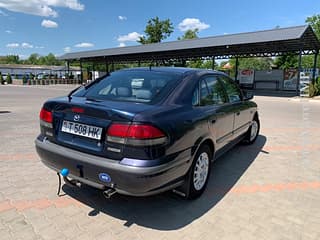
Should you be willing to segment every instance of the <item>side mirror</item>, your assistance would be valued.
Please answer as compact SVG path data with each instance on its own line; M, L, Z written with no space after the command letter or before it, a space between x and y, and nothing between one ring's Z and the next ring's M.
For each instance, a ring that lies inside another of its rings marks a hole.
M254 95L253 91L243 90L243 95L244 99L242 100L246 100L245 101L253 99Z

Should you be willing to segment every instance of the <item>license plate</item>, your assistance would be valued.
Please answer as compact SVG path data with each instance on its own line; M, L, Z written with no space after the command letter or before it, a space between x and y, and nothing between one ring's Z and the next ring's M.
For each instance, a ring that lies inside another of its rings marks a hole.
M64 132L72 134L90 138L100 140L101 138L102 132L102 128L94 126L83 124L67 121L64 120L62 126L61 131Z

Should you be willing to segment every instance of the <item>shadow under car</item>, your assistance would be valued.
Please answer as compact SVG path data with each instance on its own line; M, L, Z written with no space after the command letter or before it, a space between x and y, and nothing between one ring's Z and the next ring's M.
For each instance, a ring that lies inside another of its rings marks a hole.
M267 153L262 150L266 142L266 137L260 134L255 143L251 145L243 145L239 144L219 158L213 164L210 178L206 189L203 195L197 199L192 201L186 200L170 192L165 193L149 197L133 197L116 194L109 200L105 199L100 191L91 187L83 186L81 190L64 185L63 190L66 194L75 199L92 208L88 215L93 217L99 214L107 214L119 219L126 221L125 226L129 226L135 224L148 228L168 231L178 229L184 227L203 215L215 206L227 194L256 159L259 153Z

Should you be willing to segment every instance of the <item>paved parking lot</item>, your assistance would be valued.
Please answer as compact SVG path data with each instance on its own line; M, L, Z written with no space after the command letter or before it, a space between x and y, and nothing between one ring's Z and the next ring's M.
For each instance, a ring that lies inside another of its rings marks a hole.
M320 102L294 101L287 98L265 97L255 97L255 101L259 104L261 124L261 131L256 143L251 146L238 146L214 163L208 188L202 197L194 201L187 201L171 193L145 198L138 198L115 195L111 200L106 200L99 191L87 187L81 190L63 186L64 197L56 196L58 180L56 174L44 166L36 155L33 142L39 132L38 113L44 100L50 97L66 94L73 86L27 86L23 87L11 86L0 86L0 239L127 239L158 239L200 239L320 239L320 106Z

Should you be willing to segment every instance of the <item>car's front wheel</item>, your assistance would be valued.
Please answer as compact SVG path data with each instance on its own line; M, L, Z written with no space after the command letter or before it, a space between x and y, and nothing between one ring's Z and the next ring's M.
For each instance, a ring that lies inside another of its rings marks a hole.
M188 178L188 193L187 198L192 199L199 197L202 194L206 187L209 178L212 156L212 152L208 145L204 145L199 148L199 149L196 155L195 156L193 163L189 171Z

